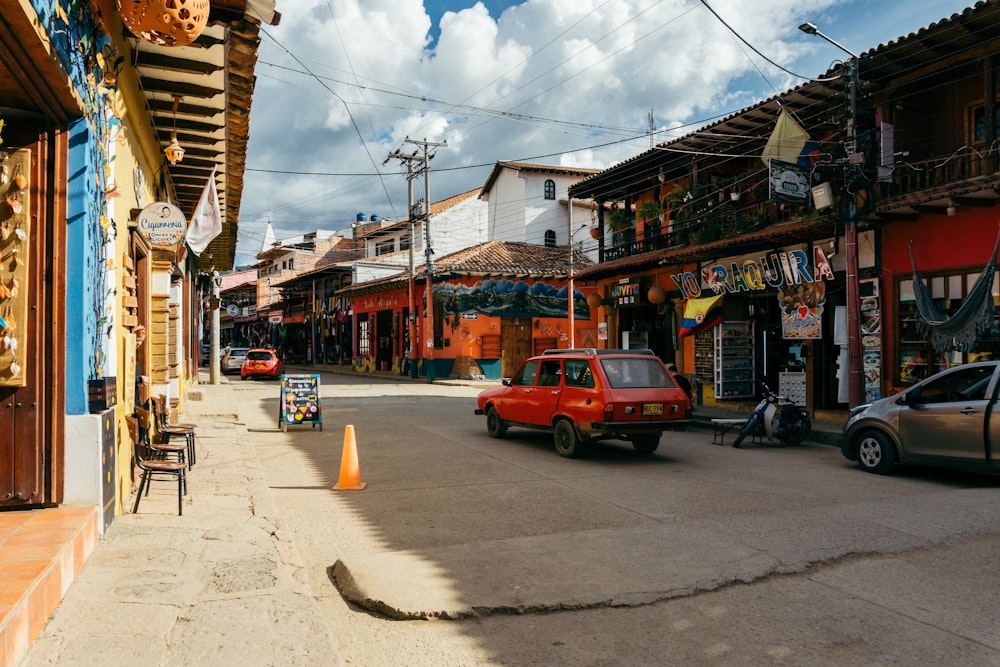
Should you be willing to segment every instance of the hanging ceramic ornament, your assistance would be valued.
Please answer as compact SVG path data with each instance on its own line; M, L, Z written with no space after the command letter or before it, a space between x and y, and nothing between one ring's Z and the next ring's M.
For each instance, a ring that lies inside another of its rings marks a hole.
M658 285L654 284L648 291L647 298L651 304L662 304L666 299L666 292Z
M172 47L187 45L196 40L207 25L210 9L209 0L117 0L117 5L124 24L135 35L156 45Z

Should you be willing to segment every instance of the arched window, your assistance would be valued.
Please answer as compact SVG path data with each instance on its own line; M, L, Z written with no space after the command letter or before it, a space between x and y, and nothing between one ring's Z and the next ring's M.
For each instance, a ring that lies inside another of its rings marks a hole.
M546 230L544 236L544 243L545 247L556 247L556 233L552 230Z
M548 200L554 200L556 197L555 182L551 179L547 179L544 184L544 198Z

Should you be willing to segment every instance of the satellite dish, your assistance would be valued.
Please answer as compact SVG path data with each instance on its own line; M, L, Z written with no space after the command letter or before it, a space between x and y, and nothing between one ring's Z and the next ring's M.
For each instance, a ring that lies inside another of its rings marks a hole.
M228 315L234 317L238 315L240 310L236 304L230 304L226 307L226 311Z

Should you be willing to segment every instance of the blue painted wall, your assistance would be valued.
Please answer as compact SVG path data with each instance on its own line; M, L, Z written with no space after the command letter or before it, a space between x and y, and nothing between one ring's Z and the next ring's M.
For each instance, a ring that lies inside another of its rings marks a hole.
M68 158L67 205L66 293L65 312L67 326L66 349L66 412L71 415L88 413L87 379L94 376L97 318L92 306L98 281L95 263L97 259L95 229L100 229L99 220L95 220L92 204L95 200L96 180L94 154L94 139L86 119L79 119L70 124L70 146Z

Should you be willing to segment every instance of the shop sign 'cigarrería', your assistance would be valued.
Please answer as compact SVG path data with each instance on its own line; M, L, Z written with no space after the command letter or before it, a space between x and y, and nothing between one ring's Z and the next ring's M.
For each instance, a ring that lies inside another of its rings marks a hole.
M174 247L179 244L187 228L187 223L184 215L178 207L165 202L157 202L144 207L139 215L137 223L138 231L152 246L163 247Z

